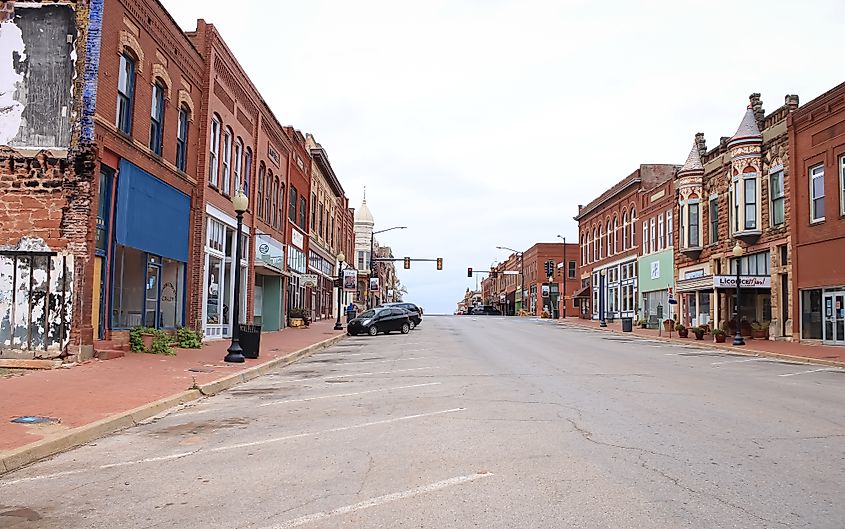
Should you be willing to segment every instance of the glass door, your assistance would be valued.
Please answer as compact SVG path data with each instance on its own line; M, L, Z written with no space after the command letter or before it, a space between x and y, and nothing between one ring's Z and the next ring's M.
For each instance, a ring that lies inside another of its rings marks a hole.
M845 292L824 293L824 342L829 344L838 345L845 345Z
M160 325L159 316L160 312L159 307L160 295L160 265L150 263L147 267L147 271L145 289L145 326L158 328Z

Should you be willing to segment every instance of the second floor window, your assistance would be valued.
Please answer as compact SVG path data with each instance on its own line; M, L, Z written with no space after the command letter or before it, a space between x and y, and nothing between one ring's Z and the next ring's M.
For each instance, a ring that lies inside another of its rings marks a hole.
M247 147L245 151L243 168L244 180L244 193L249 197L249 189L250 185L251 173L252 153L251 148Z
M220 122L216 116L212 119L210 131L209 167L209 175L208 179L210 185L217 187L219 183L219 177L218 173L219 163L220 124Z
M234 157L234 179L236 191L243 191L244 188L242 178L242 172L243 162L242 158L243 152L243 145L241 139L237 138L235 142Z
M709 242L712 244L718 241L718 197L712 197L709 202Z
M744 225L745 229L757 229L756 215L757 215L756 173L749 173L743 177L744 189L744 215L745 213Z
M649 249L650 252L654 252L658 250L656 234L655 223L655 218L653 217L649 220L650 226Z
M231 130L227 128L224 134L223 143L222 170L222 185L221 190L224 194L229 195L231 194L231 160L232 138Z
M809 169L810 183L810 221L814 223L825 219L824 198L824 169L823 165L818 165Z
M263 162L260 162L258 173L257 196L257 216L263 219L265 209L264 205L265 185L265 173L266 171Z
M689 225L688 246L692 248L696 248L700 246L699 232L700 226L700 204L697 202L691 202L688 207L689 211L689 220L688 227Z
M294 223L296 223L296 217L297 205L298 197L297 190L294 186L290 186L289 193L289 220Z
M840 181L839 183L840 187L840 208L841 214L845 215L845 156L841 156L839 159Z
M662 213L658 218L658 239L657 250L662 251L665 246L665 228L664 221Z
M311 215L311 231L316 231L316 208L312 208ZM312 192L311 196L311 200L312 204L316 204L316 193Z
M643 221L642 233L643 255L648 254L650 250L649 249L649 240L648 221Z
M189 113L188 109L182 106L179 111L177 130L176 161L176 165L179 170L186 171L188 133Z
M577 265L576 261L573 260L568 262L568 278L571 279L575 279L576 277L576 269Z
M666 246L669 247L673 246L674 242L673 237L673 217L672 210L667 210L665 216L666 227L667 237L666 242Z
M127 54L125 53L120 56L120 64L118 78L118 91L116 117L116 125L119 130L127 134L131 134L132 117L135 77L135 61Z
M770 206L771 226L778 226L783 225L785 221L784 214L784 204L785 198L783 176L783 169L773 172L770 176Z
M302 229L305 230L307 226L306 220L307 216L307 202L304 197L300 197L299 224Z
M164 110L164 88L160 83L156 82L152 87L151 116L149 149L160 156L162 152L163 124Z

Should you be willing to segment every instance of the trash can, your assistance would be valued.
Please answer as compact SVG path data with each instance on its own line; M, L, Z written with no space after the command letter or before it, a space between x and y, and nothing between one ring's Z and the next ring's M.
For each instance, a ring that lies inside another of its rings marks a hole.
M261 325L255 325L239 324L239 343L242 349L242 352L245 358L256 359L259 357L261 329Z
M353 319L355 318L357 314L355 310L351 309L352 310L347 310L346 315L346 322L348 323Z
M622 327L622 331L625 332L632 332L633 328L633 318L629 317L623 317L622 319L621 317Z

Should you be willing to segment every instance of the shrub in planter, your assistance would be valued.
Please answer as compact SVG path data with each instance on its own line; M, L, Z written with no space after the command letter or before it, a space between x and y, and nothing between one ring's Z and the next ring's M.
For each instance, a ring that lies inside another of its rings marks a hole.
M726 332L723 328L718 328L711 331L711 335L712 334L716 343L725 343L726 337Z
M672 330L674 325L674 321L670 319L666 319L664 320L663 321L663 325L664 331L668 332Z
M696 340L702 340L704 335L705 331L702 327L697 326L693 326L690 330L694 335Z
M290 310L288 315L289 323L291 327L296 327L307 326L308 322L306 320L306 310L301 307L295 307Z
M198 349L202 347L202 340L198 333L191 329L186 327L180 327L176 329L175 343L179 348Z
M676 332L677 332L679 337L682 338L687 338L688 336L689 331L685 326L681 324L677 324L675 327Z
M643 329L647 329L648 325L648 320L644 319L640 319L638 323L641 328Z
M175 353L170 346L171 338L165 331L158 329L147 327L136 327L130 330L130 349L134 352L149 352L155 354L174 355Z

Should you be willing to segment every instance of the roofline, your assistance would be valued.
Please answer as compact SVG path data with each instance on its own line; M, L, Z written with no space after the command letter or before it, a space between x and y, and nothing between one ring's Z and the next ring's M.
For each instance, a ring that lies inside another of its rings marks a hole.
M600 206L629 188L633 185L641 183L642 180L640 176L636 176L607 196L601 195L596 199L581 210L577 215L573 217L573 220L579 221L588 214L596 209ZM622 182L616 184L624 183L624 179ZM608 191L613 191L612 189Z
M312 157L316 162L321 171L328 181L334 192L339 196L345 196L345 192L330 163L325 149L321 147L318 147L310 149Z

